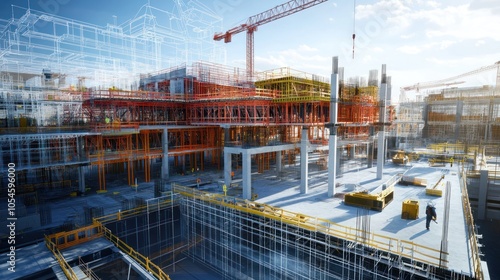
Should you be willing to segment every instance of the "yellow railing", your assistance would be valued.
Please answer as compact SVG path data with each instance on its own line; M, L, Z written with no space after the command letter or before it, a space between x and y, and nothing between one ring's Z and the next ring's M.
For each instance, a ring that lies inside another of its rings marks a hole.
M468 170L466 174L466 177L469 178L479 178L480 176L481 170ZM496 171L488 170L488 179L492 179L495 180L500 178L500 171Z
M148 205L144 205L129 210L121 211L111 214L99 217L93 219L95 224L97 222L101 224L105 224L111 222L117 221L138 215L143 213L148 210ZM168 206L169 206L174 202L169 199L160 202L157 204L151 204L149 207L150 210L155 211L163 209ZM167 197L171 197L168 194Z
M468 231L468 235L469 245L471 250L471 254L470 259L471 259L475 278L479 280L485 279L482 271L481 262L477 241L477 239L472 212L470 205L469 198L467 190L466 181L466 174L462 168L461 174L460 183L462 191L462 199L464 215Z
M279 208L264 204L222 195L199 191L195 189L185 187L172 183L172 190L185 196L205 201L259 216L279 221L288 224L312 231L320 232L346 240L356 242L369 247L396 254L403 257L416 261L440 267L447 267L447 261L440 258L442 252L433 248L417 244L413 242L390 237L345 226L332 222L329 220L292 212Z
M123 219L144 213L148 208L147 204L130 210L122 211L109 215L103 216L98 218L94 218L92 225L66 232L62 232L50 235L45 237L47 247L51 250L61 266L68 279L78 279L71 268L64 259L59 251L100 237L104 237L110 241L123 252L129 255L141 265L150 273L160 280L170 280L169 276L163 272L160 268L149 259L138 252L114 235L103 225L106 223ZM172 200L165 200L155 204L151 204L148 209L156 211L172 205Z
M130 256L141 265L150 273L158 279L163 280L170 280L169 276L159 267L148 258L142 255L116 236L112 234L111 230L107 229L103 224L96 220L94 220L95 225L100 227L103 233L105 238L112 242L115 246L123 252Z
M56 244L54 243L46 236L45 239L45 243L48 248L53 254L58 262L60 266L67 278L67 279L74 280L78 280L77 276L71 267L66 261L63 256L60 252Z
M94 225L90 225L70 231L66 232L59 232L45 237L52 242L56 246L58 250L61 250L67 248L98 238L102 236L102 232L100 231L100 227Z

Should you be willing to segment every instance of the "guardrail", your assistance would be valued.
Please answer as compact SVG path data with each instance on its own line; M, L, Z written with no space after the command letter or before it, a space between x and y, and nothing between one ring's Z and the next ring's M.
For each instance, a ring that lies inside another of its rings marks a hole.
M66 261L63 256L60 252L56 244L54 243L53 243L46 235L45 240L46 245L51 252L52 252L60 266L67 279L74 280L79 280L77 276L71 267Z
M464 215L468 232L468 237L469 245L471 250L471 254L470 259L471 259L475 278L479 280L485 279L484 277L481 265L481 261L477 242L477 238L475 230L474 221L472 213L470 206L469 198L467 190L466 181L467 176L464 170L462 168L460 179L460 184L462 192L462 199Z
M100 227L103 233L105 238L112 242L117 248L131 257L146 269L150 273L158 279L163 280L170 280L169 276L159 267L147 257L146 257L135 250L130 246L116 236L112 234L111 230L107 229L103 224L98 221L94 220L94 225Z
M102 237L102 233L101 228L95 225L90 225L70 231L60 232L45 237L50 241L56 246L58 250L60 250L74 246L97 238Z
M92 270L88 265L89 264L85 263L81 257L79 257L79 266L82 271L89 279L90 280L100 280L100 279Z
M96 218L93 218L94 224L105 224L111 222L117 221L145 213L148 209L151 211L157 211L163 209L168 206L171 206L174 201L170 199L163 200L165 201L160 201L156 204L151 204L150 206L146 205L141 206L131 209L114 213ZM164 197L173 197L168 194Z
M264 204L233 197L205 192L190 188L184 187L172 182L172 191L176 192L184 196L205 201L259 216L275 220L308 230L322 233L342 239L359 243L368 247L399 255L401 257L410 259L412 263L416 261L438 267L447 267L447 261L441 259L442 252L433 248L419 244L413 242L390 237L338 224L326 219L314 217L289 211Z
M173 196L169 196L171 200L164 196L163 201L158 200L158 203L142 206L93 219L93 224L89 226L66 232L62 232L50 235L45 237L47 246L53 253L68 279L78 279L74 272L65 260L59 250L65 249L77 245L100 237L104 237L113 243L120 250L130 256L141 265L150 273L160 280L170 280L169 276L163 272L160 268L147 257L142 255L116 236L108 229L103 225L106 223L116 221L138 215L148 211L157 211L173 204Z

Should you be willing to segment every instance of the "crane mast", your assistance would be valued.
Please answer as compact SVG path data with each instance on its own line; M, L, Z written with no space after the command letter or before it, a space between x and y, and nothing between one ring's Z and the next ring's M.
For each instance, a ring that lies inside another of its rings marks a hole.
M267 23L303 10L327 1L329 0L292 0L268 10L250 17L247 19L246 23L240 25L230 29L224 33L216 33L213 39L219 41L223 39L225 43L231 42L232 36L241 32L246 31L247 36L246 45L246 67L248 79L252 81L254 70L254 33L257 29L257 27Z

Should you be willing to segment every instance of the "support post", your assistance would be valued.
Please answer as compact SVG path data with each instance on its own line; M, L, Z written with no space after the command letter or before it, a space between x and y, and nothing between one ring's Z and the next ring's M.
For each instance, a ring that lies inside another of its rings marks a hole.
M383 167L385 159L385 134L386 112L386 101L387 83L386 70L386 66L384 63L382 66L382 70L381 85L379 91L380 112L379 115L380 129L378 133L377 149L377 179L382 179L383 175Z
M276 165L277 171L278 173L282 172L282 153L281 151L277 151L276 154Z
M251 199L252 195L251 190L251 154L247 153L243 153L242 156L242 171L243 195L243 199Z
M301 138L300 156L301 174L300 193L303 194L307 194L308 190L308 136L308 128L303 126Z
M226 151L224 153L224 183L226 186L230 186L231 180L231 171L232 161L231 163L232 154Z
M85 185L85 180L84 167L85 166L82 165L78 166L78 176L79 184L78 188L80 193L84 194L86 190Z
M223 153L224 159L224 184L229 187L232 179L231 177L232 159L232 154L224 150L224 155ZM229 146L230 136L230 127L228 126L221 126L224 130L224 147L228 147Z
M449 216L450 211L451 189L451 183L447 180L445 191L445 196L444 207L443 218L442 235L440 255L440 267L444 267L443 263L445 264L447 263L448 247L448 238Z
M479 189L478 204L478 219L483 221L486 217L486 206L487 202L488 184L488 170L481 170L480 173Z
M168 132L167 128L163 128L162 139L162 150L163 154L162 158L161 177L163 179L168 180L169 178L169 170L168 151Z
M329 144L328 167L328 197L332 197L335 195L335 191L337 168L337 128L338 104L338 100L339 92L338 94L339 84L339 76L338 57L333 57L332 62L331 87L330 110L330 123L328 124L329 132Z

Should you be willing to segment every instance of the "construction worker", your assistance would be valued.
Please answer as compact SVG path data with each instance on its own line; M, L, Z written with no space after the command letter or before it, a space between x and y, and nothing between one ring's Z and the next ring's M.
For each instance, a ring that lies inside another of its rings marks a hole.
M430 221L432 220L436 222L437 217L436 210L434 206L430 201L427 205L426 210L426 229L429 230L430 228Z

